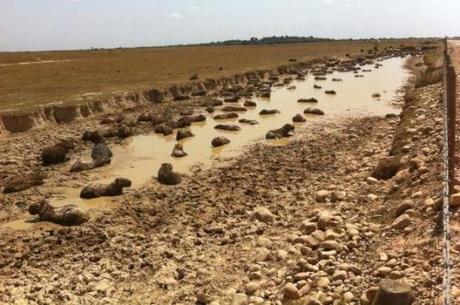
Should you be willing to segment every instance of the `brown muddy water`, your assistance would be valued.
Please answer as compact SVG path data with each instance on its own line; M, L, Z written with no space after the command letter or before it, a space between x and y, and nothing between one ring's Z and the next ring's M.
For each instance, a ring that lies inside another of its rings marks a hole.
M325 112L325 116L304 115L308 122L295 124L297 133L301 129L307 129L313 122L350 117L384 115L390 113L399 113L400 108L393 104L400 94L400 90L410 74L404 67L405 59L397 57L380 61L381 67L376 70L372 64L361 69L371 69L371 72L359 72L365 77L357 77L351 72L336 72L326 75L327 80L319 81L315 80L313 75L307 74L305 81L293 81L287 86L272 89L271 98L251 98L257 103L257 107L247 107L248 111L239 113L239 118L226 120L215 120L211 117L221 112L218 107L215 113L208 115L206 122L192 123L191 130L195 136L180 141L188 155L182 158L175 158L170 156L176 142L175 133L169 136L154 134L140 135L125 139L121 145L111 145L114 156L110 165L90 172L90 180L96 183L107 183L118 177L129 178L133 183L132 190L153 182L161 163L170 162L176 172L187 174L193 166L206 167L216 165L217 161L228 160L235 157L244 150L245 146L260 140L275 145L284 145L290 140L263 140L268 130L279 128L287 123L292 123L292 117L298 113L302 114L306 107L317 107ZM78 204L82 209L101 208L110 208L116 198L103 198L84 200L79 198L80 188L65 187L54 190L50 203L55 206L61 206L67 204ZM228 137L232 143L214 149L210 144L213 138L222 135ZM241 131L234 132L214 130L216 124L233 124L241 126ZM21 220L4 225L17 229L29 228L32 224ZM280 113L272 115L258 115L262 109L278 109ZM318 104L298 103L298 98L312 98L318 99ZM253 125L242 124L237 121L242 118L258 120L259 124ZM325 94L325 90L336 90L336 95ZM380 98L371 97L373 93L380 93ZM313 89L314 84L321 85L322 89ZM340 82L332 81L333 78L341 78ZM288 86L294 86L297 88L289 91ZM238 104L242 106L244 98Z

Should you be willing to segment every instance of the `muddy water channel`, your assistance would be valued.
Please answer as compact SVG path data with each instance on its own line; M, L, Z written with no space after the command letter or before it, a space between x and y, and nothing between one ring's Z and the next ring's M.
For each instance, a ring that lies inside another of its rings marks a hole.
M234 119L218 120L211 119L217 114L222 113L218 107L216 112L209 116L205 122L193 123L190 129L195 136L180 141L188 155L182 158L175 158L170 156L176 142L175 133L169 136L154 134L136 136L126 140L124 144L117 147L113 147L114 157L111 165L101 171L102 177L106 181L119 177L126 177L132 180L135 188L141 186L152 179L162 162L171 162L176 172L187 173L191 166L199 164L204 165L210 165L218 158L231 158L241 151L244 146L264 137L269 130L278 128L287 123L292 123L292 117L298 113L303 114L306 107L315 107L324 111L326 116L305 115L307 123L294 123L297 129L303 126L308 127L309 122L334 117L372 115L384 115L388 113L398 113L399 109L391 103L397 96L398 90L404 82L407 76L407 71L403 68L404 58L393 58L382 61L383 66L375 70L372 65L363 67L363 69L372 69L372 72L365 72L359 73L365 77L358 78L351 72L335 72L326 76L327 80L319 81L314 79L314 75L307 75L305 81L293 81L287 86L272 89L271 98L252 98L257 103L257 107L247 107L247 112L239 112L239 117ZM212 148L211 141L214 137L223 135L231 140L229 144L216 148ZM229 124L241 126L241 131L225 131L213 129L218 124ZM259 115L261 109L278 109L280 113L269 115ZM313 104L296 102L301 98L313 98L317 99L318 103ZM260 124L254 125L243 124L237 121L241 118L255 120ZM338 93L334 95L325 94L325 90L333 90ZM228 103L227 105L243 105L244 98L238 103ZM321 85L322 89L313 89L314 84ZM380 93L380 98L372 97L373 93ZM333 78L339 78L343 81L332 81ZM287 89L294 85L296 89Z
M221 112L218 106L214 114L208 114L205 122L193 123L190 128L195 136L180 141L188 155L182 158L173 158L171 153L176 142L176 133L166 136L155 134L138 135L127 139L118 145L111 145L114 156L110 165L88 172L91 182L107 183L118 177L129 178L133 183L132 188L136 189L152 182L161 164L165 162L171 163L175 171L187 174L192 166L208 167L223 159L230 159L242 152L245 146L259 140L275 145L282 145L290 140L264 140L265 134L270 130L279 128L287 123L292 123L292 117L299 113L305 116L306 123L294 123L297 133L306 128L314 121L348 117L383 115L390 113L399 113L399 108L394 105L400 89L408 77L408 72L404 67L405 59L397 57L383 60L379 62L382 66L377 69L373 65L363 66L359 74L364 77L356 77L353 72L335 72L326 75L327 80L316 80L312 74L307 74L305 80L293 81L287 86L273 87L270 98L252 98L251 100L257 103L257 107L247 107L247 112L239 112L239 118L215 121L212 117ZM50 203L55 206L70 204L78 204L82 209L99 208L106 208L112 205L113 198L108 197L89 200L79 199L80 187L62 187L54 190ZM229 144L216 148L212 148L211 141L214 137L223 135L231 140ZM241 127L241 131L221 131L214 128L217 124L233 124ZM324 116L302 114L307 107L319 108L325 112ZM27 224L22 220L5 225L16 228L27 228ZM263 109L278 109L280 113L268 115L258 114ZM301 98L315 98L319 102L314 104L296 102ZM250 125L237 122L242 118L256 120L258 125ZM245 98L238 103L226 103L223 105L243 105ZM325 90L334 90L338 94L332 95L326 94ZM380 97L373 97L373 93L379 93ZM314 84L322 87L315 90ZM342 81L332 81L333 77ZM367 73L362 70L372 70Z

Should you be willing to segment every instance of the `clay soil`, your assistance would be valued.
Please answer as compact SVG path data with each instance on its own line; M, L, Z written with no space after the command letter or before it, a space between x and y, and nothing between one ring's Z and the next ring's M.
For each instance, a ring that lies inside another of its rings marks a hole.
M419 40L406 40L358 41L346 41L298 44L285 44L257 46L197 46L154 48L113 49L105 50L0 53L0 111L31 110L40 105L59 102L70 103L80 103L95 100L99 100L117 93L155 87L165 87L175 83L183 83L188 81L192 75L197 75L201 79L220 77L257 69L270 69L294 59L301 61L324 56L339 56L359 54L377 46L381 49L391 46L398 47L402 44L409 46L415 45Z

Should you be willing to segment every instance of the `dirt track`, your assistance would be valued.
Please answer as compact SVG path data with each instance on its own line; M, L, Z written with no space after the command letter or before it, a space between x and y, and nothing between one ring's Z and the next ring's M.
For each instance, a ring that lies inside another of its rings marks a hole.
M285 146L271 146L261 143L254 145L243 155L219 167L195 172L184 179L182 185L171 187L154 184L119 199L116 208L106 211L95 211L90 221L79 227L45 227L41 230L17 231L2 229L0 261L0 302L7 304L323 304L369 304L375 294L375 288L382 278L402 279L411 286L416 297L414 304L432 304L438 299L442 277L437 220L442 179L440 153L442 147L441 86L437 83L412 90L409 85L401 117L351 119L312 126L300 132ZM398 173L389 180L378 180L371 177L378 163L390 155L398 159ZM32 192L21 200L10 196L5 207L14 215L37 196ZM48 142L38 130L23 137L35 141ZM78 135L86 126L61 131ZM30 166L34 166L33 158L29 158ZM18 162L12 155L10 162ZM73 178L62 176L63 181Z

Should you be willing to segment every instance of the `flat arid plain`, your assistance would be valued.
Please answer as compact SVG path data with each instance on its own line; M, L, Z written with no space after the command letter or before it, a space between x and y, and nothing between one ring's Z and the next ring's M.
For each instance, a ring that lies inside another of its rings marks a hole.
M246 46L200 46L74 51L0 53L0 291L0 304L177 304L400 305L445 304L442 213L444 176L443 45L440 39L368 40ZM452 300L459 300L458 290L452 289ZM454 262L459 248L452 247Z

